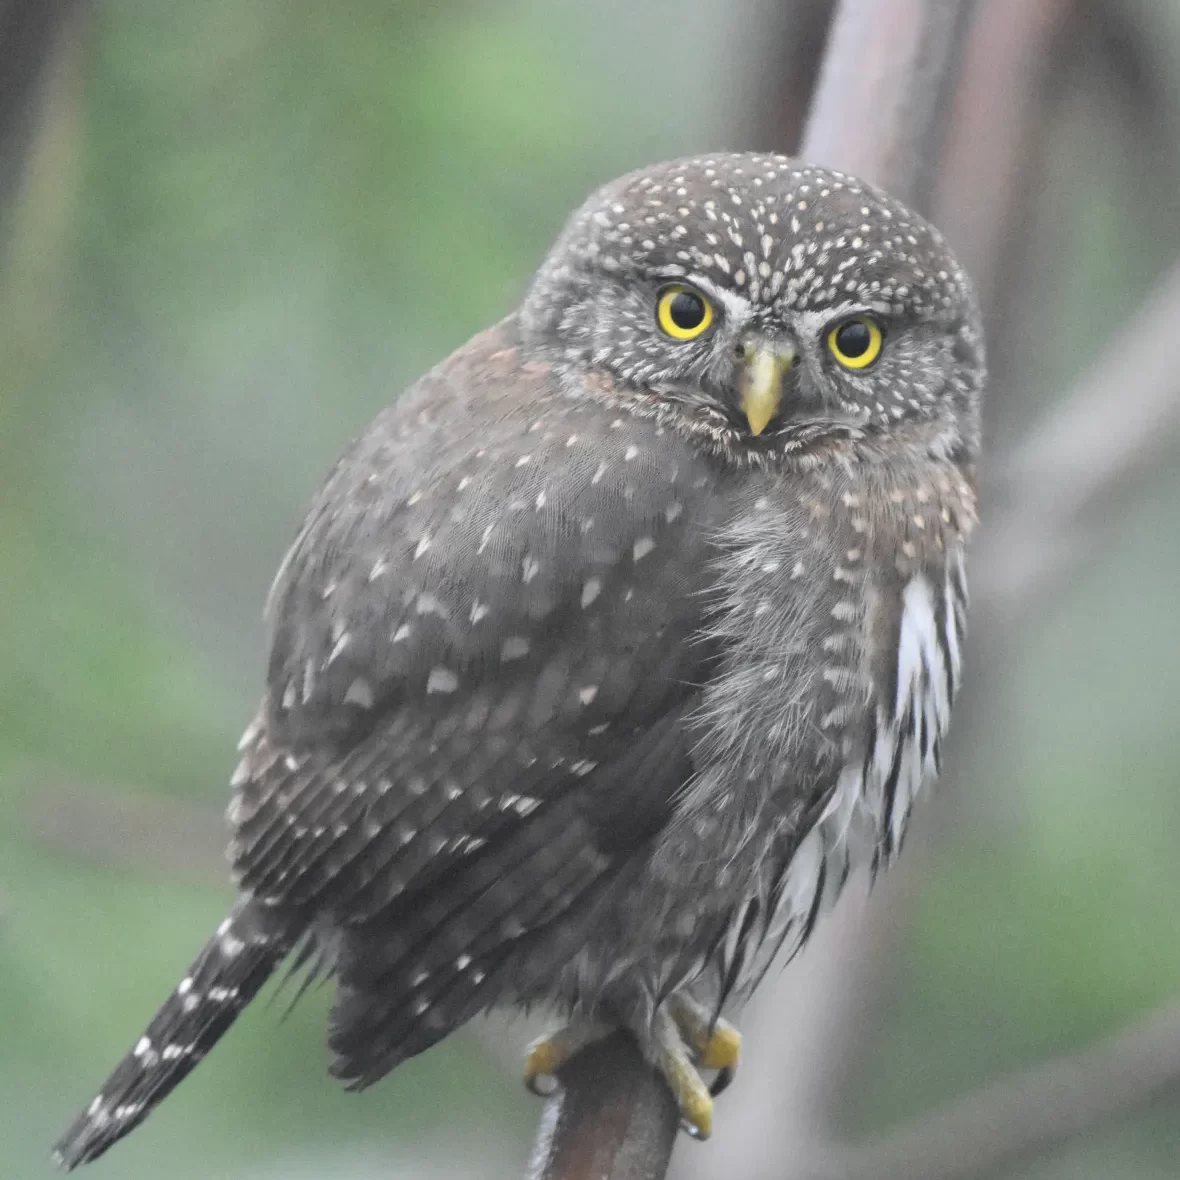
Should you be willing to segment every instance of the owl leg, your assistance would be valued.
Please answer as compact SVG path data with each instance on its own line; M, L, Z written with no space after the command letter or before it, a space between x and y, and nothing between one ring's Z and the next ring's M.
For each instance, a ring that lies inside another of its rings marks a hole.
M586 1046L602 1038L612 1031L611 1027L590 1020L573 1020L564 1026L533 1041L526 1051L524 1070L525 1084L533 1093L543 1097L551 1093L555 1076L559 1069Z
M669 1010L686 1043L694 1050L698 1064L702 1067L719 1071L710 1088L715 1097L729 1086L739 1062L742 1036L732 1024L720 1017L714 1018L706 1007L685 992L674 994L669 1003Z

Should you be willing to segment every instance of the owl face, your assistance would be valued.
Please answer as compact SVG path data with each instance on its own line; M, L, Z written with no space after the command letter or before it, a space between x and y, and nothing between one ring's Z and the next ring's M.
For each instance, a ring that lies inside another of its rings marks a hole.
M752 439L816 421L838 421L886 429L907 419L974 414L983 364L977 309L969 282L938 232L904 206L858 180L777 156L744 154L675 161L630 175L601 189L575 214L533 283L521 317L526 334L559 352L568 365L608 372L626 385L693 410L720 414Z

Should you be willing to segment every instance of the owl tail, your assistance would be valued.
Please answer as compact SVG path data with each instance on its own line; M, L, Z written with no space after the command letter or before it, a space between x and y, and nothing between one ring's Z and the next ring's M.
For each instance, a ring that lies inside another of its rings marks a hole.
M66 1171L96 1158L144 1120L221 1037L270 976L291 947L290 937L275 932L273 919L254 902L241 900L202 950L184 978L153 1019L131 1052L119 1063L98 1094L57 1142L52 1155L56 1165Z

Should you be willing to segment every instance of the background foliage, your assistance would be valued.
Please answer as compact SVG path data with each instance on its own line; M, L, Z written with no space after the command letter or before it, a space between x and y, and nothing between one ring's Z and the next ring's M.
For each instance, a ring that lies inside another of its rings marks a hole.
M55 60L0 265L0 1122L6 1176L48 1176L47 1145L174 983L230 896L214 849L233 745L259 691L265 635L259 614L270 576L311 494L343 443L414 376L513 305L566 213L600 180L656 158L719 146L783 147L766 115L790 5L701 0L555 5L539 0L204 0L117 0L83 15ZM868 1131L1022 1062L1077 1045L1176 993L1180 731L1178 472L1173 464L1093 545L1093 560L1024 630L990 637L992 671L958 745L953 795L930 809L916 893L880 991L874 1034L844 1103L847 1126ZM225 1045L143 1129L101 1164L111 1177L518 1176L538 1110L519 1085L511 1049L523 1034L493 1027L449 1041L361 1097L341 1093L324 1071L322 993L279 1020L284 1003L250 1010ZM1172 3L1116 5L1152 51L1148 78L1098 71L1081 41L1056 80L1042 145L1047 159L1031 248L1005 277L1020 293L988 432L1001 450L1087 361L1180 245L1175 147L1180 95L1180 14ZM1031 1177L1174 1177L1180 1130L1175 1099L1020 1175ZM1151 123L1128 120L1128 86L1148 87ZM718 1110L756 1099L739 1081Z

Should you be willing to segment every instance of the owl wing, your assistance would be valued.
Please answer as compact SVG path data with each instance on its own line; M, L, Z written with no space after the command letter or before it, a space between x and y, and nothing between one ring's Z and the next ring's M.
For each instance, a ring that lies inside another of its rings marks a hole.
M379 418L338 464L280 571L272 597L275 625L266 699L235 778L232 857L241 888L271 904L327 916L346 933L337 965L341 983L335 1044L346 1077L369 1081L482 1005L496 985L496 970L524 940L591 902L664 822L692 767L684 720L708 671L710 653L699 637L715 481L693 453L651 425L548 392L549 371L519 364L514 347L494 335L478 339ZM399 1012L413 1043L391 1029Z

